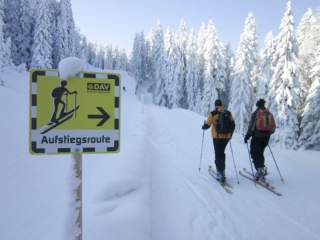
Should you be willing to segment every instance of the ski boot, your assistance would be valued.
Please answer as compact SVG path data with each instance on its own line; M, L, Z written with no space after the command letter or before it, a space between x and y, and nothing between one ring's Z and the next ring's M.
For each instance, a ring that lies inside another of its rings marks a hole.
M217 180L222 183L225 183L226 181L226 179L224 171L218 171L217 175L218 177L218 179Z
M263 168L257 168L257 172L255 174L255 179L256 181L260 181L265 182L265 177L267 174L267 168L265 167L261 167Z
M267 167L265 167L263 168L263 172L264 178L267 174L268 175Z

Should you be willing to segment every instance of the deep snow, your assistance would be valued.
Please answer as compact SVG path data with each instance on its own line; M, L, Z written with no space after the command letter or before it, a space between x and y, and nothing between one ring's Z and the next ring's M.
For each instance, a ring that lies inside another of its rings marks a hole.
M227 194L207 173L207 166L213 163L213 146L209 130L205 133L202 172L198 173L202 132L201 128L204 118L190 111L179 109L170 110L152 105L149 96L134 96L135 81L124 72L122 82L127 90L122 92L121 109L121 153L117 154L84 155L83 167L84 201L84 239L102 240L106 239L117 240L128 239L137 240L238 239L248 240L255 239L320 239L320 225L318 219L320 212L320 189L317 185L318 172L320 168L320 153L315 151L285 151L272 146L286 183L281 182L271 158L270 153L266 151L267 164L270 172L269 179L284 196L278 197L240 177L240 185L237 185L229 147L227 149L227 176L234 189L232 195ZM0 240L28 239L33 240L69 239L72 229L72 213L70 205L72 201L72 163L71 156L31 156L28 152L28 73L12 69L0 73L6 87L0 87L0 133L1 162L0 173ZM238 169L249 166L247 151L240 135L236 135L232 142Z

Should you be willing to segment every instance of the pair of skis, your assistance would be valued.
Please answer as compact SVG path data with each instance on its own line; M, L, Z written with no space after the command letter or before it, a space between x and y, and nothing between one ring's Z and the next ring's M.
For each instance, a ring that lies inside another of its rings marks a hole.
M256 180L252 173L245 168L243 168L243 171L239 171L239 174L245 178L252 181L258 185L269 191L278 196L282 196L282 194L277 191L274 186L273 186L268 182L265 179L264 181L260 180Z
M79 106L77 106L77 107L69 111L64 113L60 118L58 118L56 122L49 122L42 130L41 134L44 134L48 132L62 124L72 118L73 116L79 108Z
M218 181L222 187L227 193L231 194L233 193L232 189L232 185L227 182L228 181L222 182L220 181L217 172L213 170L212 166L209 165L208 171L209 175L211 175L214 179Z
M258 180L257 182L255 178L247 169L243 168L243 171L239 171L239 174L245 178L251 181L252 181L263 188L278 196L282 196L282 194L277 191L276 191L275 187L268 183L270 182ZM209 166L208 171L209 175L211 175L214 179L218 181L223 188L227 193L231 194L233 193L231 184L227 182L223 182L219 181L219 178L217 174L213 169L212 166Z

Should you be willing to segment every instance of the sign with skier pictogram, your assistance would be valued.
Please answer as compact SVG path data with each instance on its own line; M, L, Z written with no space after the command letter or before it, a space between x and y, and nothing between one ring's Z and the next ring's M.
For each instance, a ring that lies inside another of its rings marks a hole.
M118 152L120 144L120 76L113 73L90 73L84 72L76 77L72 77L67 80L61 80L59 77L59 72L54 70L32 70L30 74L30 150L31 154L51 154L76 153L101 153Z

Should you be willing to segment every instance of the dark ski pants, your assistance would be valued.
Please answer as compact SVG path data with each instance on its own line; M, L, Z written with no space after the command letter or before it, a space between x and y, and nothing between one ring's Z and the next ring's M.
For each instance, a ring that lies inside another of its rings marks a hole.
M262 137L258 138L256 137L252 137L251 141L250 150L251 157L253 160L254 165L256 170L259 168L261 168L265 167L265 163L264 152L265 149L268 145L269 139L270 137L268 136L266 137Z
M218 172L223 172L225 169L225 150L228 143L229 139L213 139L214 148L215 152L215 162L216 168Z

